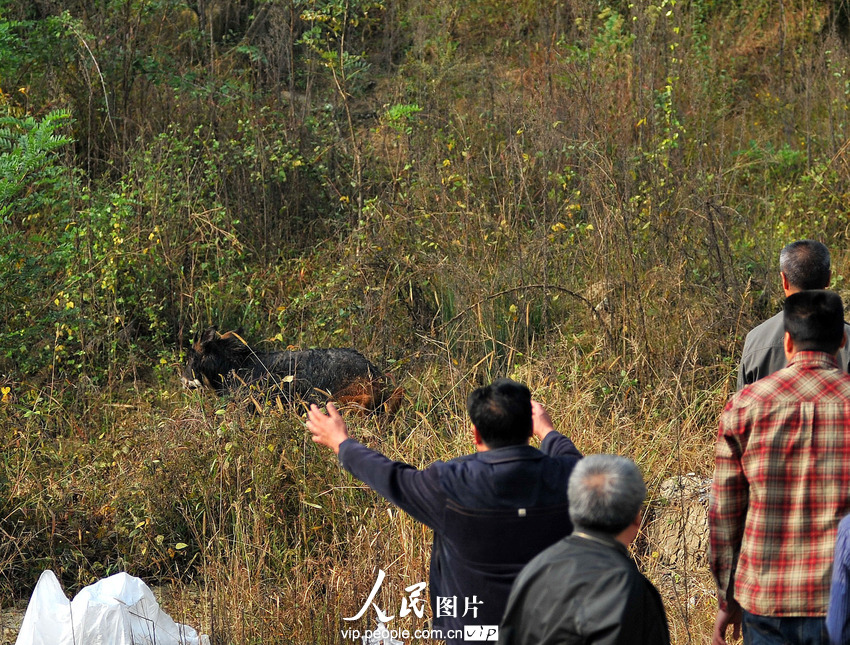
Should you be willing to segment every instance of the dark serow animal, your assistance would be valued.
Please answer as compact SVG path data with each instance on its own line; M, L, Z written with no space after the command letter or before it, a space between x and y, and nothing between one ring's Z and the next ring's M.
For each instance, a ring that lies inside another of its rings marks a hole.
M349 348L339 348L262 352L251 348L238 333L231 331L219 335L214 328L208 328L190 350L182 381L187 388L209 387L220 393L230 390L242 388L260 392L265 396L291 402L319 403L331 400L367 411L394 413L400 405L403 397L403 389L393 387L387 376L359 352Z

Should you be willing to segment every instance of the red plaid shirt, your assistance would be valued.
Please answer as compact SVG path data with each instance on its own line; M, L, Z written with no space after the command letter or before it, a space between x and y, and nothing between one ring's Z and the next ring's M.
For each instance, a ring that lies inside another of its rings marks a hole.
M820 616L826 614L836 533L839 520L850 511L850 376L840 371L834 358L823 352L798 352L788 367L752 384L732 397L721 415L710 509L710 566L718 585L720 606L733 598L750 613L767 616Z

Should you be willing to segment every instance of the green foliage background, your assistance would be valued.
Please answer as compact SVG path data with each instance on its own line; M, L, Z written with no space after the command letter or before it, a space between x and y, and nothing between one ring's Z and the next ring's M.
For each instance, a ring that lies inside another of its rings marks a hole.
M358 490L319 513L313 495L340 476L304 442L297 414L248 419L237 405L180 393L178 375L186 344L207 325L242 329L248 339L281 345L358 347L407 386L408 410L388 434L364 422L363 433L412 462L460 454L465 392L501 374L522 378L577 428L581 449L621 451L639 460L651 482L685 471L710 473L713 424L730 389L744 332L778 308L777 255L784 243L802 237L822 239L832 249L834 288L843 291L847 270L850 61L847 1L681 0L424 1L420 0L122 0L61 2L0 0L0 402L5 464L0 475L1 585L23 594L44 566L57 566L72 587L119 568L162 578L201 575L215 591L213 561L233 589L242 575L220 563L250 558L229 548L261 542L263 580L286 587L326 556L316 544L345 546L346 514L375 502ZM251 638L275 640L258 616ZM216 546L211 536L253 534ZM407 559L414 572L423 547L414 546ZM223 617L217 632L231 638L233 625ZM680 629L690 643L691 621Z

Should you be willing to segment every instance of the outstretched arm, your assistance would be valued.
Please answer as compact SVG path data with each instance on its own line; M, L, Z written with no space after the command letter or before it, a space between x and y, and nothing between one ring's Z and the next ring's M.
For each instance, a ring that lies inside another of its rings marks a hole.
M327 405L327 414L322 413L318 406L311 404L306 425L312 436L312 441L331 448L335 454L339 453L339 445L348 438L347 427L342 417L330 401Z
M349 440L347 425L333 404L328 402L326 415L315 405L311 405L308 414L307 426L313 441L331 448L337 455L343 467L378 493L420 521L434 528L441 528L445 496L438 482L438 472L433 469L419 470L405 463L391 460L380 453L364 446L353 439Z

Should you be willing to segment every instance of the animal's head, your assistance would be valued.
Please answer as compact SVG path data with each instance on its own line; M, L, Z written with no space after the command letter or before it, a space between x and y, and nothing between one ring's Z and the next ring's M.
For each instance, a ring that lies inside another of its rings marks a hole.
M188 358L181 381L186 388L193 389L205 386L219 391L226 387L226 378L230 372L239 368L244 362L246 355L251 352L238 333L231 331L221 335L212 327L204 331L188 352Z

